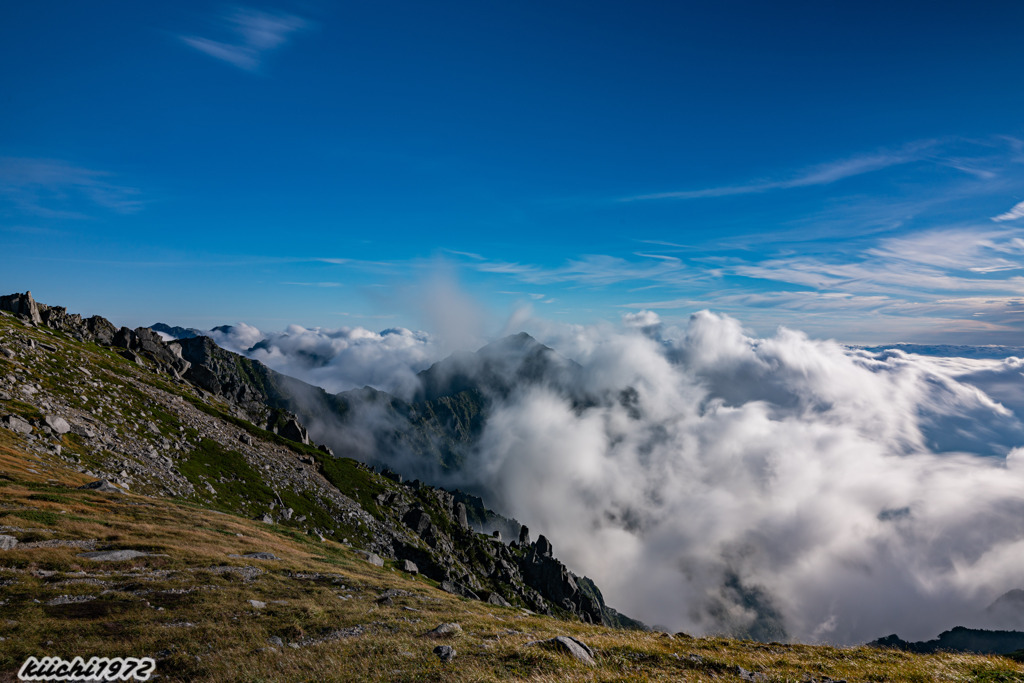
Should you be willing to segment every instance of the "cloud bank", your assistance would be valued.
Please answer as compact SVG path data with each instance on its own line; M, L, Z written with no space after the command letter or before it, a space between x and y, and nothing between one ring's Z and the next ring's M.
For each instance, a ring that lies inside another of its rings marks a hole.
M279 372L323 388L332 393L369 386L404 397L410 397L418 387L416 374L438 359L438 350L429 334L398 327L376 332L360 327L344 327L336 329L313 328L291 325L281 332L265 333L245 322L229 326L222 326L203 332L222 347L261 362Z
M572 326L526 321L540 339L576 363L552 365L559 372L523 373L515 358L517 343L490 345L491 356L507 348L510 362L489 362L486 373L507 373L506 381L486 380L494 390L485 424L457 471L421 470L409 474L483 494L489 505L551 538L559 559L597 581L610 605L643 621L693 633L726 633L763 639L855 644L895 632L908 639L927 639L954 625L996 627L984 609L1009 590L1024 588L1020 564L1024 542L1024 359L992 357L996 350L914 347L868 350L813 339L784 327L766 339L752 336L733 318L704 311L693 315L684 327L667 326L650 310L625 316L622 325ZM241 345L260 339L246 354L284 372L334 391L369 384L411 397L419 387L415 373L436 358L438 350L428 335L407 330L311 329L294 326L268 336L242 325L219 329L221 343ZM367 403L342 435L357 452L372 453L377 406ZM317 423L315 438L322 439L331 426Z
M809 338L786 328L768 339L751 338L734 319L702 311L683 329L662 331L650 312L630 319L626 330L571 328L548 340L583 365L575 391L598 399L583 409L559 387L535 383L496 400L475 454L455 483L489 492L490 503L550 537L561 560L595 579L612 605L642 620L696 633L736 633L767 639L860 643L895 631L908 638L929 638L954 624L984 625L983 609L1001 594L1024 584L1017 559L1024 550L1024 427L1013 411L967 380L999 390L1007 404L1024 408L1021 360L934 359L897 351L871 353Z

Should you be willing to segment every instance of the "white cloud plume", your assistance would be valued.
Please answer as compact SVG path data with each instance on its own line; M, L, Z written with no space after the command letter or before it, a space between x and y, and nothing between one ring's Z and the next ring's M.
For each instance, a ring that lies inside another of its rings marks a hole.
M622 320L624 326L628 329L634 329L650 336L659 336L663 326L660 317L656 312L649 310L642 310L637 312L623 315Z
M225 42L194 36L181 36L181 40L190 46L208 55L249 71L255 71L261 64L264 54L283 45L293 33L308 27L308 23L305 19L291 14L266 12L246 7L238 7L221 19L235 40Z

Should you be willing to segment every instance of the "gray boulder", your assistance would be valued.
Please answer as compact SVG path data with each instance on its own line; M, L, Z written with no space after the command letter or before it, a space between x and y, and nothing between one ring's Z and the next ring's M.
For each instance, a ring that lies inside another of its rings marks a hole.
M278 430L278 434L283 437L306 445L310 443L307 431L294 416L286 419L284 423Z
M71 425L71 431L80 436L91 439L96 437L96 433L90 426L78 423Z
M0 535L0 550L9 550L14 548L18 544L18 540L16 537L8 535Z
M410 560L403 560L402 565L402 570L413 575L417 575L419 572L418 566Z
M452 622L454 623L441 623L434 629L424 634L428 637L433 638L453 638L462 635L463 630L460 624Z
M7 428L17 433L28 435L32 432L32 425L27 421L16 415L8 415L5 420Z
M581 641L569 636L557 636L557 637L541 641L533 641L526 644L530 646L536 645L568 654L579 661L587 665L592 666L596 665L593 651L585 644Z
M134 550L114 550L112 551L96 551L78 554L77 556L94 561L121 561L134 559L140 557L145 557L152 554Z
M268 560L275 560L279 559L274 554L267 552L253 552L242 555L233 554L228 556L251 559Z
M437 655L442 662L450 662L456 656L456 651L453 647L446 645L441 645L433 648L433 654Z
M86 328L90 336L92 336L98 344L109 346L113 344L113 339L117 331L116 327L106 319L100 316L93 316L85 320Z
M486 595L485 602L493 605L505 607L512 607L512 605L502 597L499 593L495 592L491 592Z
M382 558L376 554L372 552L360 550L355 550L354 553L373 566L382 567L384 566L384 562Z
M46 415L45 420L46 424L56 433L62 435L70 431L72 426L62 417L53 415Z
M123 490L109 481L104 479L100 479L78 487L80 489L87 489L96 490L101 492L114 493L124 493Z
M429 515L422 509L418 507L414 507L407 513L403 516L403 523L417 534L422 536L432 525L432 521Z

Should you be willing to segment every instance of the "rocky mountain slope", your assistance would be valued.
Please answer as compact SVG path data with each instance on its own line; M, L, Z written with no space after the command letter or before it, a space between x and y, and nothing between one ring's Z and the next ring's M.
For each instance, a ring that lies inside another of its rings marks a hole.
M420 388L409 401L370 387L332 394L301 381L275 372L259 363L220 348L210 339L183 335L172 344L180 345L183 358L193 363L185 378L239 406L252 420L266 420L266 406L295 414L310 436L339 454L399 471L406 477L437 481L441 474L459 472L472 452L486 422L489 406L517 389L538 384L554 388L580 408L593 404L593 399L579 392L581 367L523 333L498 340L474 352L459 352L417 374ZM162 324L161 329L172 335L175 329Z
M83 319L60 308L38 304L29 293L2 298L0 307L15 315L5 319L0 348L4 355L0 398L6 405L5 426L23 435L31 449L54 453L86 474L134 491L193 500L209 507L281 525L321 538L330 537L394 561L435 581L450 592L495 604L522 606L541 613L573 616L588 622L617 626L642 627L605 605L600 590L589 579L575 575L555 557L550 543L541 535L533 542L528 530L487 510L479 498L377 474L359 462L334 456L328 447L315 448L297 417L289 411L304 391L344 412L345 404L310 386L276 373L259 363L221 349L205 336L165 343L149 328L117 329L102 317ZM515 530L515 538L480 534L478 528L487 525ZM29 330L41 332L48 342L38 342Z

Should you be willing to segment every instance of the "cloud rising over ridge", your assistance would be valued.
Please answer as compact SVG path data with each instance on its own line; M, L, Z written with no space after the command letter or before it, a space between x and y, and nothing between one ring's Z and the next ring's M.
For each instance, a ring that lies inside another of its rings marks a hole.
M856 644L895 632L908 639L927 639L954 625L986 627L982 610L1005 591L1024 587L1019 561L1024 545L1024 359L963 356L914 354L899 348L870 351L817 340L785 327L765 339L750 335L736 319L704 311L694 314L683 328L667 326L653 312L627 314L621 326L561 326L530 320L539 338L574 363L535 381L516 379L491 396L487 420L459 471L417 471L410 475L482 493L488 504L551 538L558 558L597 581L609 603L633 617L693 633L735 633L770 640ZM261 339L246 355L333 391L369 384L411 397L418 386L415 373L435 360L438 350L427 334L398 329L376 333L360 328L328 330L294 327L268 335L237 325L229 330L242 344ZM368 430L347 435L372 445L373 406L364 406L358 422ZM516 362L491 364L489 372L517 373ZM318 442L330 426L308 425ZM429 469L430 463L408 461L395 464Z
M957 376L979 371L1019 402L1022 360L961 362L953 366L898 351L874 354L815 340L785 328L766 340L747 337L736 320L702 311L684 329L662 334L650 315L631 320L630 330L574 328L552 343L583 365L579 390L600 399L585 409L573 404L558 387L528 385L495 403L477 451L458 483L490 492L492 503L552 538L560 559L598 581L611 605L643 620L693 632L734 632L762 638L858 643L896 631L909 638L927 638L956 624L975 625L981 610L999 595L1024 583L1016 560L1024 549L1024 429L1013 411Z

